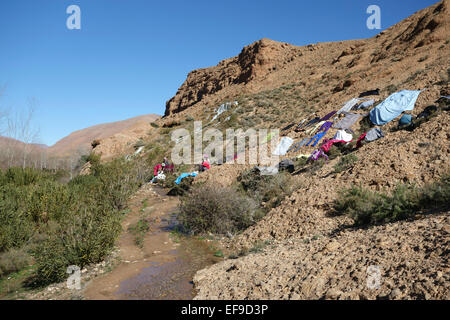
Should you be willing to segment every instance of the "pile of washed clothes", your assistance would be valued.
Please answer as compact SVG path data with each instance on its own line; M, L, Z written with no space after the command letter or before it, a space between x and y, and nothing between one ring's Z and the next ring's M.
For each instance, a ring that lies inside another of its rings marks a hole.
M302 133L302 137L298 141L286 136L282 138L279 145L273 153L275 155L283 156L290 153L297 153L304 147L310 146L317 147L312 153L303 153L297 156L297 158L305 158L309 161L315 161L321 158L328 160L328 153L333 145L338 144L348 144L355 141L354 134L351 127L364 118L368 119L371 123L372 128L366 132L362 133L356 140L356 148L360 148L365 143L369 143L384 137L384 135L380 127L388 123L401 115L406 111L412 111L421 92L420 90L403 90L392 94L378 105L374 107L375 103L375 99L369 97L379 95L379 89L362 92L358 98L353 98L348 101L339 109L322 116L313 114L313 119L304 119L298 124L290 124L281 130L282 134L292 130L298 133ZM411 122L412 118L409 114L404 114L400 121L399 125L403 125ZM425 117L429 114L435 111L431 106L417 117ZM333 136L330 135L330 129L335 129ZM327 134L331 137L327 139Z

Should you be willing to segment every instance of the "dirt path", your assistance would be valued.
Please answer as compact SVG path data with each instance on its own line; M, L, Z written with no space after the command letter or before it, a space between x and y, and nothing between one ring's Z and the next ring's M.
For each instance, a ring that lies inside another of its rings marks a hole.
M89 300L144 299L156 300L165 299L189 300L195 296L192 282L192 278L197 271L220 260L214 257L208 242L186 237L179 237L175 234L171 234L176 223L175 214L178 204L178 198L170 197L165 194L164 190L150 185L145 185L130 200L129 206L131 210L123 221L123 233L118 241L121 262L109 273L94 279L88 283L82 294L84 298ZM135 235L128 228L143 219L150 223L150 231L145 235L141 247L136 244Z

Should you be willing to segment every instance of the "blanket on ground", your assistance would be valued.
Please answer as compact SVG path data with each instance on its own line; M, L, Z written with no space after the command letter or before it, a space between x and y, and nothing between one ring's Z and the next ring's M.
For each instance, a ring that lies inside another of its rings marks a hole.
M413 110L416 101L418 97L421 92L420 90L402 90L391 95L379 105L370 111L370 120L376 125L384 125L391 121L400 115L403 111L409 111Z

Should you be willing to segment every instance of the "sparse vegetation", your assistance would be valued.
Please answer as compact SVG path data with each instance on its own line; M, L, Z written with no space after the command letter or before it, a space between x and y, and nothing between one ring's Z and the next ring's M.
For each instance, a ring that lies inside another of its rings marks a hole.
M245 171L238 177L239 187L246 195L260 203L263 210L267 211L278 206L285 197L290 195L298 186L290 174L286 172L283 172L276 175L261 175L255 169Z
M335 173L339 173L347 170L353 167L354 165L358 160L357 156L356 156L353 154L348 154L350 155L343 156L339 161L334 167L334 171Z
M395 84L392 84L388 85L385 89L386 93L387 91L389 95L398 91L398 86L394 85Z
M128 230L134 235L135 239L135 244L139 247L143 248L143 241L145 236L150 229L150 225L146 218L145 217L141 217L138 222L130 226Z
M296 160L295 167L298 172L305 173L313 174L317 172L319 170L325 165L326 161L324 158L320 158L316 161L310 161L309 158L308 158L303 157Z
M32 259L28 252L26 248L19 249L12 249L4 253L0 254L0 278L8 275L12 273L18 272L31 265Z
M144 147L145 146L145 142L141 139L139 140L135 143L134 148L137 149L141 147Z
M404 184L399 185L393 190L391 194L387 194L380 192L376 192L356 186L341 192L335 204L335 209L338 215L346 214L352 218L357 226L372 225L387 223L410 218L416 214L431 209L448 207L450 202L450 175L446 174L440 181L418 188L414 185Z

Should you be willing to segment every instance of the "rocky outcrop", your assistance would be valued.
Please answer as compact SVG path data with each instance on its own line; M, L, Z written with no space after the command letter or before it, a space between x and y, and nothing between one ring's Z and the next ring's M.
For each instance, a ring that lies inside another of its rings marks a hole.
M204 96L213 94L227 87L240 84L246 84L255 80L260 80L273 71L286 60L289 60L298 53L298 47L289 44L277 42L267 39L262 39L244 48L240 54L236 57L221 61L217 66L208 68L195 70L190 73L187 78L174 97L167 102L165 116L182 111L202 100Z
M238 56L224 60L216 66L192 71L174 96L166 104L165 116L173 115L198 105L200 109L219 100L223 102L226 96L237 96L241 94L273 89L286 84L300 81L305 84L305 88L315 90L318 83L328 88L322 91L338 96L356 87L356 83L369 80L374 83L381 78L385 81L390 74L412 73L407 69L423 67L419 64L411 64L408 59L426 61L429 48L434 45L441 48L443 57L448 50L448 45L444 43L448 39L449 29L448 21L449 11L449 0L445 0L435 5L420 11L401 22L387 29L370 39L312 44L305 46L296 46L267 39L260 40L244 48ZM435 60L440 58L429 56L430 60ZM332 74L332 78L327 80L328 74ZM350 73L354 74L350 78L346 78ZM441 61L444 66L447 61ZM321 83L321 78L327 82Z

